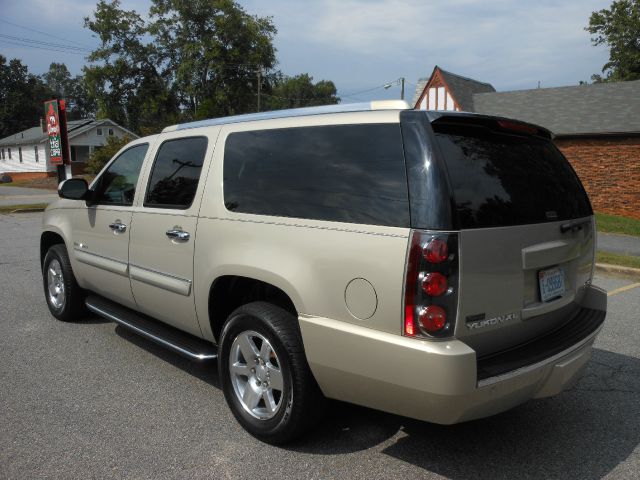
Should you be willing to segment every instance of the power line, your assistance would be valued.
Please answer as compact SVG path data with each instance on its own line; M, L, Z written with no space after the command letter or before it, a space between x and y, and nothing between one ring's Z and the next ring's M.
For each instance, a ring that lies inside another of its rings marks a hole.
M54 38L78 45L87 48L92 48L81 43L61 37L54 35L50 33L43 32L32 28L21 25L2 19L0 19L0 23L1 22L20 28L47 36L47 37Z
M13 35L0 34L0 38L5 38L14 41L18 41L27 44L42 46L57 48L72 51L80 52L85 53L90 51L89 49L67 45L50 42L41 41L28 38L12 36Z
M61 49L47 47L41 46L32 45L24 43L20 43L0 38L0 43L13 45L16 46L33 48L43 50L52 51L60 53L64 53L81 55L85 54L83 52L63 50Z

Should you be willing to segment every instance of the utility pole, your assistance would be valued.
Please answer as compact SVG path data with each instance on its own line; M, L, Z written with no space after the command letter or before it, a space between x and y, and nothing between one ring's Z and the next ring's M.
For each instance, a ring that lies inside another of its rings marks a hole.
M261 110L261 86L262 68L260 67L257 71L257 79L258 83L257 86L257 111L260 112Z
M404 100L405 92L405 78L403 77L400 78L401 84L401 100Z

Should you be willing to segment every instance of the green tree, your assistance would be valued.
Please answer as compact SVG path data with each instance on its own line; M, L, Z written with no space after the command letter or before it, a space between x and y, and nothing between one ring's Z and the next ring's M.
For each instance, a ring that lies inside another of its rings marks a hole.
M88 88L86 84L84 76L80 75L73 77L64 63L56 63L54 62L50 64L49 71L41 77L53 94L53 98L64 99L67 103L67 118L70 120L88 118L95 115L95 99L90 96Z
M151 20L149 30L155 37L155 42L162 57L167 60L165 72L172 75L174 88L178 96L181 108L187 119L197 119L255 111L258 76L258 71L268 71L276 64L275 51L272 41L276 31L271 19L249 15L233 0L154 0L150 10Z
M636 80L640 79L640 0L619 0L612 3L610 9L603 9L592 13L589 20L589 26L585 29L593 35L591 40L594 45L607 45L610 49L609 61L603 67L602 72L605 76L593 75L592 80L596 82Z
M118 151L132 140L131 136L125 135L121 138L114 136L107 137L106 144L103 146L94 150L86 164L85 171L90 174L98 174L104 166Z
M99 47L90 54L88 60L94 64L84 68L88 95L97 99L97 118L109 118L137 132L142 128L156 128L176 121L179 113L176 99L168 87L168 80L160 75L159 68L161 62L154 40L148 36L148 27L138 12L121 10L119 1L99 0L93 18L85 18L85 26L96 33L101 43Z
M18 59L12 59L7 63L6 57L0 55L0 138L38 125L38 121L44 114L43 102L47 99L52 97L52 93L39 77L28 72L28 68Z
M339 103L340 99L337 95L336 87L332 81L322 80L314 84L313 78L307 74L301 74L294 77L288 77L278 73L270 79L271 88L269 92L265 94L265 110L272 110L334 104Z
M67 67L64 63L56 63L54 62L50 64L49 71L42 76L45 83L53 93L56 98L64 99L69 93L72 80L71 75Z

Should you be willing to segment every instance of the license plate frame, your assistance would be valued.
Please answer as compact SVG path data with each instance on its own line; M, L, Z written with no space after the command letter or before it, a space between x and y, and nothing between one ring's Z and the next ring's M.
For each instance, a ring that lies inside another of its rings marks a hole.
M541 270L538 273L538 279L541 301L546 303L563 296L566 290L565 285L565 280L564 269L558 267Z

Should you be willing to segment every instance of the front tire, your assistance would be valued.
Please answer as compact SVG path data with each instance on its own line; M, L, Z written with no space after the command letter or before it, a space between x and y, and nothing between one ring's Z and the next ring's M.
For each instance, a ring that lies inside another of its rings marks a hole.
M53 316L59 320L66 321L75 320L84 313L84 293L77 283L71 267L71 264L64 244L55 244L49 248L45 257L43 264L43 282L45 297L50 311Z
M279 444L291 441L306 431L321 417L324 399L311 373L305 357L302 340L296 318L287 311L266 302L253 302L237 309L229 317L222 330L218 363L219 373L225 398L232 412L240 424L255 437L268 443Z

